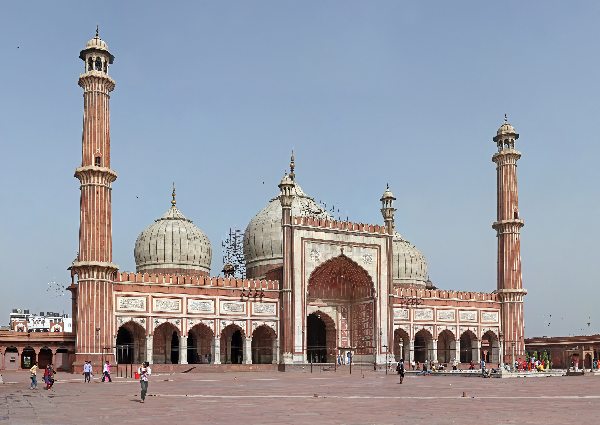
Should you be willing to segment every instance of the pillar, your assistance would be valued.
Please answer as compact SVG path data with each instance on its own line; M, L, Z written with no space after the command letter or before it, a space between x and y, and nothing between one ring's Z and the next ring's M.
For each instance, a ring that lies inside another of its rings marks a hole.
M211 351L212 363L215 364L221 364L220 351L220 338L218 337L214 337L212 338Z
M187 341L188 337L183 335L179 337L179 364L188 364L187 353Z
M477 364L481 362L481 340L475 340L473 341L472 342L472 354L473 364Z
M456 359L458 363L461 363L461 343L460 339L455 342L455 347Z
M133 363L135 363L137 364L139 360L140 350L140 345L141 341L139 338L135 338L134 336L133 358ZM116 343L115 346L116 348Z
M147 335L146 342L146 361L150 364L154 363L153 362L153 335Z
M5 351L5 347L0 347L0 353L1 361L0 370L4 370L5 368Z
M242 363L245 364L252 364L252 357L251 346L252 338L248 337L243 339L243 358Z
M414 340L410 340L412 341L409 341L409 363L410 361L411 365L414 360Z
M272 364L278 364L279 362L279 349L278 338L274 338L272 342Z
M432 364L438 362L438 352L437 354L438 341L436 340L432 340L432 348L431 353L432 353L431 362Z
M22 361L22 356L23 348L21 348L17 347L17 357L18 365L17 369L21 369Z

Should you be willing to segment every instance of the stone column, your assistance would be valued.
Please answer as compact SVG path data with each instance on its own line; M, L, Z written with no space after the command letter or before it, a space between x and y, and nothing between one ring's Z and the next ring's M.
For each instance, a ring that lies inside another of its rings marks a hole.
M278 339L276 338L274 338L272 344L272 364L278 364L279 362L279 348Z
M4 370L5 366L4 364L5 362L5 347L0 347L0 355L1 359L0 370Z
M150 364L152 364L153 360L153 335L147 335L146 342L146 361Z
M179 339L179 364L188 364L187 353L187 341L188 337L186 336L181 336Z
M17 369L21 369L22 360L22 356L23 348L21 348L17 347L17 357L18 365Z
M51 361L51 363L54 367L56 370L56 363L55 365L56 359L56 353L57 349L50 349L52 354Z
M133 363L135 363L137 364L139 360L140 348L140 344L141 342L139 338L134 338L133 357Z
M481 362L481 340L474 340L472 343L472 354L473 364L477 364Z
M252 364L252 360L251 343L252 339L253 338L249 337L243 339L243 358L242 363L245 364Z
M459 354L457 354L457 347L459 350L459 341L454 340L456 341L450 341L450 363L455 359L459 360Z
M414 340L411 340L409 343L409 361L412 365L412 361L414 361Z
M456 359L459 364L461 363L461 343L460 339L458 340L457 340L455 345Z
M225 363L230 364L232 363L231 352L231 344L232 342L230 338L228 338L226 342L226 354Z
M172 363L171 354L172 342L171 338L173 337L168 337L166 338L165 349L165 362L166 364L170 364Z
M220 338L218 337L213 337L212 341L211 350L212 363L215 364L221 364L220 353Z
M437 363L438 359L438 355L437 350L438 344L437 346L438 341L436 340L432 340L431 360L431 363Z

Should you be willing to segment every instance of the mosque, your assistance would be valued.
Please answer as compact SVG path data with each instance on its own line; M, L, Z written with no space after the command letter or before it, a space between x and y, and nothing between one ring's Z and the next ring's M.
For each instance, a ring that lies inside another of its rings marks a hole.
M72 370L81 370L84 360L135 363L147 360L156 367L204 363L215 369L235 364L261 369L298 370L312 362L333 363L339 355L354 362L383 364L390 360L450 363L454 358L463 363L485 361L499 364L524 355L523 295L519 237L523 221L519 218L516 173L516 163L521 155L514 147L519 136L506 119L493 138L497 150L492 158L497 170L497 219L493 224L498 240L497 289L490 294L436 289L429 280L425 256L396 230L394 219L394 196L388 187L380 198L381 224L366 224L337 220L303 191L296 179L293 154L289 175L283 176L273 197L249 222L242 238L247 278L211 277L212 246L206 234L177 207L174 186L171 207L138 235L134 250L136 273L120 272L112 257L111 190L118 173L111 169L109 100L116 83L108 74L114 59L105 42L96 35L79 54L85 65L78 84L83 89L84 107L81 166L74 171L80 182L80 226L78 255L69 268L72 278L73 344L70 359Z

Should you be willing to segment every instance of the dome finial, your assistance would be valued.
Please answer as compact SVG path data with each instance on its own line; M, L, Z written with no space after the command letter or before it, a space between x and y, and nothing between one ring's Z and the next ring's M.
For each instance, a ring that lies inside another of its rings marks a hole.
M295 176L294 169L295 167L293 149L292 152L290 167L290 175L291 180L295 180Z
M97 37L99 37L98 24L97 22L96 36Z
M507 123L507 115L505 112L505 123Z
M173 198L171 202L172 203L172 207L175 207L176 203L175 197L176 195L175 190L175 186L173 181L173 189L172 196Z

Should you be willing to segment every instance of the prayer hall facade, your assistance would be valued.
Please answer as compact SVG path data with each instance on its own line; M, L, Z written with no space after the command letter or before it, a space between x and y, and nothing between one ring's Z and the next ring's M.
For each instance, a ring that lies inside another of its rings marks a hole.
M74 171L80 182L80 214L79 253L71 265L73 310L73 347L69 348L72 371L81 371L84 361L130 363L147 361L155 365L211 364L214 369L231 364L264 365L281 370L298 370L309 362L334 363L339 355L356 362L383 364L389 361L472 362L510 363L512 356L524 356L523 295L519 237L523 222L519 217L516 172L516 163L521 154L514 147L519 135L505 120L493 139L498 151L491 157L497 168L497 218L493 225L498 241L497 289L487 294L436 289L429 280L426 259L420 251L397 232L394 217L396 199L388 187L375 205L382 212L382 223L368 224L337 220L303 191L296 180L293 154L289 174L284 176L273 199L251 219L242 238L247 278L211 277L212 248L207 235L177 208L174 186L170 209L141 232L134 246L136 273L120 272L112 257L111 192L118 173L111 169L109 101L116 82L108 75L114 59L105 42L96 35L79 54L85 65L78 84L83 89L84 107L81 166Z

